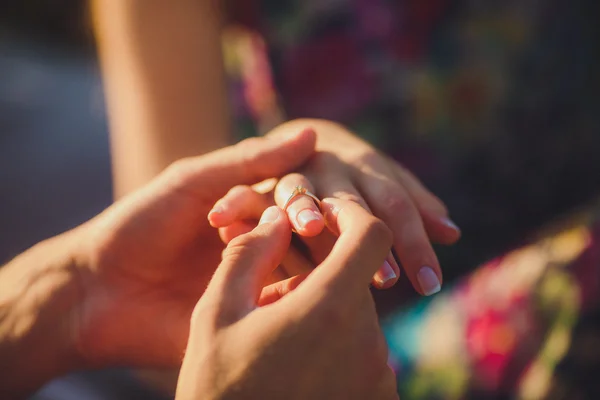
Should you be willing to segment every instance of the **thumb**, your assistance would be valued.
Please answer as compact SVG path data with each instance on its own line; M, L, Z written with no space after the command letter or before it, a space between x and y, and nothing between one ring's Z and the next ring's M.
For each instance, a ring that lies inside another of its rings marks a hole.
M212 197L221 197L233 186L245 184L253 184L271 178L281 176L305 163L314 152L316 143L316 134L313 129L309 128L290 134L274 135L266 137L255 137L244 140L236 144L201 156L184 159L175 163L172 173L177 174L177 181L189 190L195 190L200 196L210 193Z
M226 324L232 323L242 318L256 308L258 299L261 293L263 285L269 275L282 261L289 247L291 236L291 228L285 213L277 207L273 206L265 210L258 225L255 229L232 240L223 253L223 259L216 271L205 295L216 296L218 306L217 317L220 322Z

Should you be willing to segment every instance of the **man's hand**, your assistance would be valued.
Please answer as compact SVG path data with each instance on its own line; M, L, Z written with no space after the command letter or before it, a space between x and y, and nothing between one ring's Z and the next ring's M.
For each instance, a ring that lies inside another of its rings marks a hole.
M236 184L249 184L286 173L300 166L314 153L315 132L307 130L295 134L269 138L252 139L206 155L177 162L147 186L120 201L92 220L66 233L35 246L0 269L0 397L14 398L35 388L45 381L75 368L98 367L109 365L176 366L180 364L187 340L190 316L220 261L223 246L216 230L209 226L206 216L214 202Z
M385 259L392 244L391 233L385 224L354 203L336 199L323 201L327 225L332 231L340 235L329 256L309 276L298 276L263 289L262 284L283 259L290 243L291 229L285 212L275 207L267 208L256 229L231 241L224 253L224 257L205 294L196 306L192 319L191 331L177 390L177 399L268 399L272 398L299 399L397 399L394 373L387 365L387 347L379 327L374 305L368 286L372 276ZM262 307L258 307L258 298L263 300Z
M252 183L281 174L304 163L314 150L315 136L311 129L275 138L254 138L204 156L178 161L150 184L131 197L124 199L90 222L88 230L89 247L85 254L91 254L86 269L80 273L84 300L78 311L76 342L80 352L91 364L99 365L119 363L147 366L179 366L187 338L191 311L202 294L221 259L222 245L217 233L207 222L207 214L212 204L230 188L240 182Z

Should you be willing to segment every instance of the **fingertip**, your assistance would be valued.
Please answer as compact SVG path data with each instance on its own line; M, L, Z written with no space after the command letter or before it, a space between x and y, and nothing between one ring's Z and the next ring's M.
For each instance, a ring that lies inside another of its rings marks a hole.
M303 210L298 214L297 219L297 225L296 229L298 233L302 236L309 237L313 237L319 235L323 230L325 226L324 216L319 212L311 210Z
M280 209L276 206L271 206L266 209L265 210L261 216L260 220L258 225L262 225L275 222L276 221L280 218L281 214Z
M441 289L442 282L439 276L440 274L436 273L432 267L426 266L422 266L418 273L416 277L421 289L421 293L426 296L430 296L439 292Z
M271 225L278 229L285 229L289 230L291 235L291 229L286 213L280 208L276 206L269 206L263 213L257 227L258 228L262 226L267 226Z
M425 229L429 238L432 242L444 245L451 245L457 242L460 238L462 234L461 229L446 215L442 215L431 212L421 211L421 215Z
M386 289L390 288L396 284L398 280L400 275L400 271L398 266L391 253L386 259L383 264L373 277L373 284L379 289Z
M212 227L219 228L228 225L228 221L227 214L222 206L217 206L210 210L207 216L209 223Z
M430 235L432 240L437 243L445 245L451 245L457 242L460 238L462 234L460 229L452 220L447 217L443 217L439 218L434 218L433 220L436 227L430 231L428 228L428 232Z
M459 229L459 231L451 231L446 234L443 239L438 242L441 244L446 245L450 245L454 244L459 241L462 235L462 233Z
M439 222L444 226L449 229L456 232L460 235L461 230L460 229L449 217L445 216L441 218L440 218Z
M326 219L328 215L337 215L342 204L342 200L336 198L332 198L328 197L321 200L321 210Z

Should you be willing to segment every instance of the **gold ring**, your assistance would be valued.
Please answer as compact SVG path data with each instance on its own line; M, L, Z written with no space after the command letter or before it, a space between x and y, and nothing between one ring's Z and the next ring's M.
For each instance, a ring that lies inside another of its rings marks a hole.
M320 210L321 206L321 203L319 199L313 194L307 190L307 189L300 185L296 186L291 194L284 204L282 208L285 212L291 203L293 201L292 200L298 196L307 196L311 198L316 204L319 208Z

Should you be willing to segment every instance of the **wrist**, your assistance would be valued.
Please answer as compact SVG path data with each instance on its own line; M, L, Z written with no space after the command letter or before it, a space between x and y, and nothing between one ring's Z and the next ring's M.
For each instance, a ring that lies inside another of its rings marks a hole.
M82 367L82 363L77 351L74 339L75 321L75 311L81 299L81 292L78 284L79 266L77 231L73 230L38 244L14 259L0 270L0 368L3 372L0 377L0 392L9 393L14 397L27 394L51 379Z

